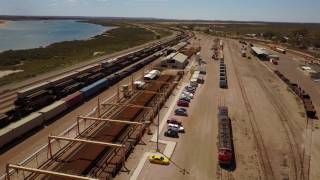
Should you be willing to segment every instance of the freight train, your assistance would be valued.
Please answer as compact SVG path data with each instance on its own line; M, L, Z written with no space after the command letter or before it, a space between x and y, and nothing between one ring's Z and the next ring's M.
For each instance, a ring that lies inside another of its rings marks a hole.
M314 106L312 103L311 96L310 98L309 94L304 91L298 84L294 83L293 83L280 72L276 70L277 71L274 71L277 76L288 85L288 86L302 101L304 105L305 110L307 115L307 117L312 119L316 118L316 111Z
M228 108L224 106L220 106L222 107L219 107L218 120L218 129L219 127L218 134L219 141L218 154L219 164L222 166L229 166L233 165L234 159L233 139L231 122L228 113Z
M120 57L110 62L103 62L98 65L93 65L43 83L39 84L27 89L18 92L18 97L15 103L16 107L12 110L3 115L0 116L0 149L6 144L39 126L47 122L54 117L73 108L79 104L89 99L93 96L106 89L155 60L161 55L159 54L148 54L149 50L154 53L168 46L171 46L188 37L186 34L177 36L174 40L156 45L155 49L150 47L148 51L141 50L142 53L132 53L142 58L149 55L149 57L140 62L131 62L134 56L128 55L124 57ZM104 73L104 77L101 79L94 79L96 80L93 84L87 83L93 81L90 77L95 76L94 72L97 67L102 67L98 73ZM129 61L131 66L127 68L119 64ZM89 72L92 75L85 79L82 75ZM23 117L22 120L18 118Z
M44 107L77 91L103 78L107 78L109 84L113 84L124 77L128 76L133 71L142 67L153 60L159 57L159 54L151 56L153 54L168 47L176 44L189 36L186 34L181 34L169 41L159 43L150 47L133 52L120 57L115 58L111 60L105 60L95 64L87 66L83 68L42 83L33 86L26 89L21 90L17 92L17 99L14 103L15 107L4 114L0 114L0 128L5 126L23 117ZM120 73L115 73L118 71L136 63L141 60L148 57L149 57L150 61L148 59L144 62L136 64L127 70Z
M126 148L123 153L123 151L115 152L113 148L100 146L96 146L91 144L87 144L80 147L77 152L72 153L66 160L64 164L63 162L58 168L58 172L60 170L66 171L73 174L80 174L87 175L92 174L93 171L97 171L94 174L98 176L102 179L112 179L110 176L114 177L121 168L123 160L123 156L127 156L130 151L134 146L130 142L126 144ZM118 142L127 143L122 138L129 135L125 132L129 129L128 125L122 124L110 124L110 126L105 126L93 136L89 138L96 140L104 142ZM121 111L113 116L112 115L112 119L118 119L128 121L133 121L140 115L144 108L130 107L126 107L119 110ZM143 92L145 93L141 93L130 101L129 104L132 104L142 106L147 106L154 98L156 94ZM151 83L147 85L146 90L152 91L156 91L163 88L166 84L155 83ZM167 75L163 75L158 78L159 81L167 82L171 82L173 76ZM52 177L48 179L58 179L53 177ZM98 170L101 173L97 173Z

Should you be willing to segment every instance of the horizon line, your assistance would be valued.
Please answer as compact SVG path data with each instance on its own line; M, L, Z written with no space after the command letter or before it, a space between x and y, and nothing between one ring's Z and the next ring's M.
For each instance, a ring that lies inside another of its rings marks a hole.
M248 23L283 23L302 24L320 24L320 22L307 22L287 21L278 21L258 20L226 20L198 19L182 19L178 18L174 19L170 18L166 18L148 17L131 17L111 16L91 16L71 15L66 16L58 15L4 15L0 14L0 18L4 17L8 17L8 19L11 17L22 18L22 17L26 18L30 17L31 18L63 18L67 19L76 18L84 18L82 19L89 18L97 18L104 19L102 18L117 19L119 20L124 19L133 19L131 20L138 19L150 20L167 21L185 21L189 22L193 21L206 22L229 22Z

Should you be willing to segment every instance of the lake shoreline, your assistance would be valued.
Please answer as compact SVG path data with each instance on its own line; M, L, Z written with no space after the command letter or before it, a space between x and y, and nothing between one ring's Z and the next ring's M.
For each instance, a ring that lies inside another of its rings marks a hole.
M0 20L0 28L3 27L5 27L6 26L8 21L4 20Z
M17 82L36 77L38 75L47 73L52 71L69 67L82 62L89 61L90 59L106 55L140 45L157 39L155 34L144 28L133 25L115 23L96 21L92 21L93 25L98 23L103 26L110 26L117 27L85 40L66 41L62 42L54 43L46 47L21 50L17 50L7 51L0 53L0 70L10 70L20 69L25 71L0 78L0 86ZM96 52L104 52L99 54L95 56ZM22 65L21 63L22 58L24 63ZM91 23L91 21L86 21L86 23Z
M0 53L10 50L25 50L42 47L43 48L55 43L78 40L88 40L107 31L112 30L114 27L100 25L92 23L86 22L82 22L74 20L29 20L25 21L12 21L5 23L0 24Z

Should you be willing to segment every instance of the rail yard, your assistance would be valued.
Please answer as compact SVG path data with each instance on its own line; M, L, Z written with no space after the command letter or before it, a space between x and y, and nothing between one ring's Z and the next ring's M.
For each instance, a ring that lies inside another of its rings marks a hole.
M316 82L309 80L297 67L306 60L288 51L285 55L282 49L269 49L280 57L277 63L262 60L251 48L262 45L255 42L247 42L195 32L187 31L138 50L113 58L101 61L62 75L46 79L31 86L1 95L0 138L0 180L11 179L146 179L150 180L171 179L209 180L214 179L261 179L272 180L276 179L313 180L319 179L320 145L316 140L320 138L318 114L320 105ZM164 59L174 67L178 65L183 68L171 68L160 66ZM175 57L179 52L186 55Z

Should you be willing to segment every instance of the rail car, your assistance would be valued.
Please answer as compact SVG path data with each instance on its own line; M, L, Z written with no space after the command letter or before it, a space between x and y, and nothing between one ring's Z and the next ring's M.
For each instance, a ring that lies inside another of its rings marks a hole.
M28 103L25 104L26 106L21 105L6 114L0 116L0 124L3 128L0 129L0 149L17 138L38 127L42 125L42 123L46 122L58 115L71 109L82 103L100 92L107 89L124 78L128 75L135 72L144 66L158 58L161 55L157 54L150 57L145 60L134 65L130 68L121 72L110 75L95 82L95 83L84 86L81 82L77 82L69 86L65 87L59 92L60 96L53 97L55 95L50 94L50 90L47 89L43 90L37 86L37 91L32 91L32 93L27 95L21 96L19 100L24 99L28 99ZM46 95L33 100L33 98L40 92ZM12 117L24 117L18 121ZM57 97L66 97L62 99L58 99ZM49 87L47 84L41 87ZM13 132L14 136L10 136ZM77 85L77 88L72 87ZM40 101L40 104L36 104ZM18 102L23 104L24 102ZM53 102L53 104L47 105ZM74 79L74 76L71 78Z
M219 127L218 135L219 141L218 154L219 164L222 165L231 165L234 161L234 152L233 145L232 128L230 119L228 115L228 108L224 106L220 106L222 107L219 107L218 120L218 129Z
M17 92L17 99L15 102L16 108L10 112L5 113L8 117L9 121L5 120L6 124L19 119L24 116L29 114L53 102L69 95L81 89L82 88L91 84L98 80L107 77L110 81L110 86L139 68L144 66L159 57L159 55L153 56L150 56L154 53L156 49L162 49L168 46L171 46L177 43L182 39L188 36L185 34L181 34L168 41L157 44L145 49L141 49L135 52L129 53L123 56L115 58L110 61L105 60L100 63L90 65L54 79L30 87ZM108 76L137 62L149 56L151 57L145 60L145 61L134 66L130 69L124 72L117 74L110 78ZM45 92L45 96L37 94ZM137 58L136 54L140 56Z
M117 172L121 169L123 158L128 156L133 147L134 142L130 139L129 142L122 142L126 144L126 148L122 151L113 151L113 148L107 147L98 146L87 144L83 146L76 152L71 155L68 159L66 163L61 164L58 169L70 172L73 174L82 174L86 175L90 174L94 174L100 177L105 177L105 180L115 176ZM111 124L102 128L92 139L105 142L121 142L131 128L127 125L121 124ZM119 119L123 120L132 121L143 111L143 108L133 107L125 107L118 113L111 118L115 119ZM151 102L154 98L155 94L147 93L142 93L130 101L130 104L145 106ZM163 84L153 83L148 85L147 90L155 91L166 85ZM171 76L161 76L159 80L164 81L169 81L171 78ZM52 177L51 179L56 179Z
M299 86L298 84L294 83L293 83L280 72L278 71L274 71L274 72L281 80L285 82L292 91L300 98L304 105L305 111L308 118L312 119L317 118L316 115L317 114L313 104L310 96L300 87Z

